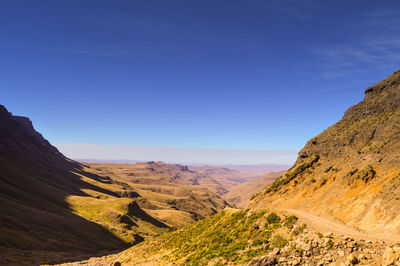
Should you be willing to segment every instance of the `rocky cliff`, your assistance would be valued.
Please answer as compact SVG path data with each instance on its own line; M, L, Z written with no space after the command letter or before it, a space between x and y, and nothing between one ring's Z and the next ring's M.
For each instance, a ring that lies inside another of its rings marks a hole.
M364 100L347 110L341 120L317 136L311 139L300 152L295 165L280 178L269 186L252 201L251 206L256 207L262 207L297 208L332 216L366 231L390 233L400 237L400 69L387 78L380 82L366 89Z

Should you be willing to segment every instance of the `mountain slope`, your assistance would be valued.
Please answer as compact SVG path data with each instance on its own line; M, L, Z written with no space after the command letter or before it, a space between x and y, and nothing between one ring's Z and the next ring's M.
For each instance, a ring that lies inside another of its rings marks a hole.
M292 208L305 209L311 212L332 216L363 230L373 232L385 231L399 237L400 233L400 86L400 71L398 70L386 79L365 90L365 99L358 104L348 109L340 121L309 141L301 151L295 164L287 173L268 187L252 201L251 206L257 208Z
M0 244L0 265L28 265L46 263L55 263L87 258L94 255L99 255L117 251L138 243L149 237L156 236L204 217L213 214L227 206L226 202L205 187L194 188L186 177L187 167L179 166L171 166L173 175L166 174L167 180L157 178L162 176L164 167L160 167L160 172L155 179L150 179L145 182L152 182L152 189L164 190L162 196L165 201L156 206L147 196L158 193L126 182L124 178L118 179L111 178L89 167L66 158L40 134L34 130L32 123L28 118L15 116L8 112L5 107L0 105ZM177 196L166 185L171 177L185 182L172 182L169 187L179 192ZM116 170L121 165L113 165Z
M0 265L24 265L63 262L81 257L85 258L98 254L105 254L128 247L141 241L148 236L155 236L172 229L146 212L136 203L142 198L129 185L85 171L85 166L65 157L33 128L32 123L28 118L15 116L8 112L5 107L0 105L0 208L1 212L0 229Z
M216 213L226 207L228 203L216 194L220 191L224 191L223 186L211 176L205 175L191 170L186 166L175 164L166 164L162 162L146 162L148 163L125 164L87 164L84 170L100 176L109 177L118 182L122 182L136 191L140 196L137 200L138 205L145 211L161 221L172 227L180 227Z
M383 242L367 241L345 237L330 233L323 234L306 224L300 219L293 215L272 213L265 210L242 210L227 208L225 210L217 214L175 231L167 233L155 238L147 240L118 254L94 258L85 261L63 264L67 265L189 265L251 265L255 266L272 265L353 265L357 263L364 265L388 265L398 259L397 250L400 250L400 246L389 247Z
M65 199L70 195L86 195L80 190L84 188L110 194L114 193L82 181L80 177L72 172L82 172L80 164L67 159L38 133L33 128L29 119L22 117L13 116L0 104L0 208L1 212L0 235L0 242L1 264L6 265L12 264L15 256L17 264L29 264L50 261L57 261L57 257L63 257L67 260L69 255L77 256L107 250L118 250L128 245L98 225L83 219L70 211L69 206Z
M238 207L244 208L248 206L252 197L256 194L263 190L265 186L273 182L280 176L286 172L272 172L264 175L260 177L241 184L239 184L233 187L223 196L229 203L233 204Z

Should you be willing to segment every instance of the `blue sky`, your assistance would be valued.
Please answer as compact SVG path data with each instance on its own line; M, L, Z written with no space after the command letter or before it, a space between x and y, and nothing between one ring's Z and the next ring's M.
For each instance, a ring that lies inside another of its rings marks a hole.
M299 150L306 141L340 119L348 107L362 100L365 88L384 78L400 67L400 2L396 0L378 1L259 0L145 1L94 0L74 1L12 0L0 2L0 102L15 114L27 116L32 119L37 130L53 143L156 146L197 148L264 150Z

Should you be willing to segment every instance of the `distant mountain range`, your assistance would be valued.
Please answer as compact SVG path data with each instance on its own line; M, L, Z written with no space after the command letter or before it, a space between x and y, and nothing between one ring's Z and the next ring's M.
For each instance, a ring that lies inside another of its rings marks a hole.
M292 166L288 164L251 164L245 165L237 164L239 165L229 164L212 164L190 163L185 164L195 167L203 167L201 166L209 167L221 167L230 169L245 173L258 175L262 175L269 172L274 172L283 171L288 169ZM124 159L115 160L97 159L92 159L72 158L76 161L83 163L103 163L108 164L106 163L115 164L133 164L143 162L147 162L145 161L134 160ZM181 162L166 162L172 164L178 164Z

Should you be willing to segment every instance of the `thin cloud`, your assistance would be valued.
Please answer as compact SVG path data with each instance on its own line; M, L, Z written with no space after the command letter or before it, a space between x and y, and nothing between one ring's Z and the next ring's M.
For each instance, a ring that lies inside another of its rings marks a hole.
M266 0L262 1L264 7L270 9L274 9L272 10L277 11L289 16L295 17L301 19L305 19L309 17L311 13L311 9L312 9L311 3L315 4L316 0Z
M389 69L394 70L399 67L400 57L400 30L398 26L400 23L400 18L391 11L385 10L379 10L367 14L358 22L352 26L353 37L351 41L347 43L332 45L322 48L318 48L314 50L314 54L317 58L317 66L322 70L323 74L326 78L333 78L351 76L355 73L361 73L371 71L383 71L387 72Z

